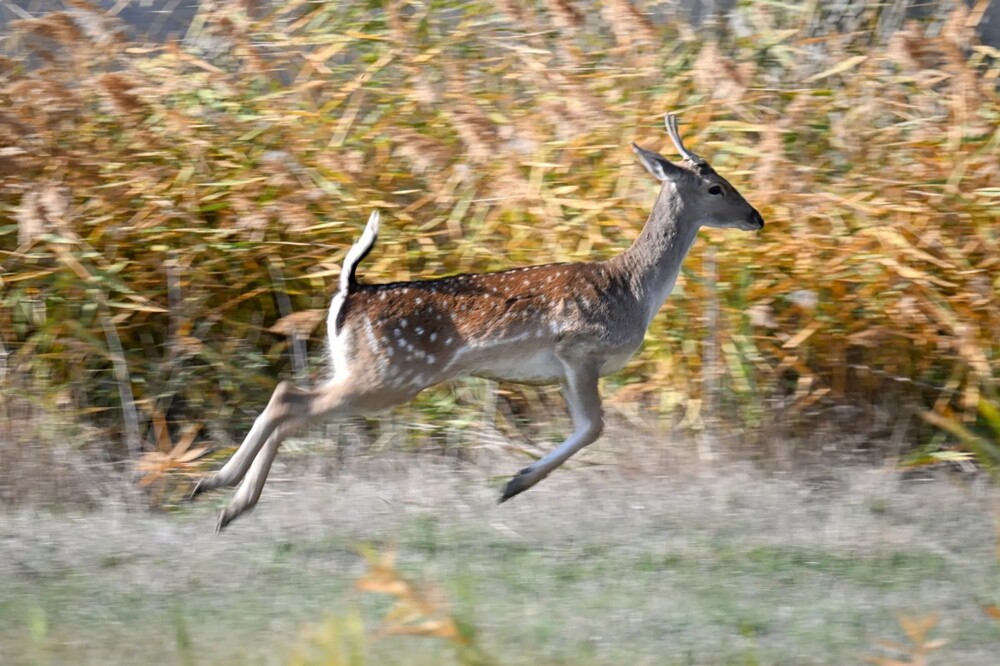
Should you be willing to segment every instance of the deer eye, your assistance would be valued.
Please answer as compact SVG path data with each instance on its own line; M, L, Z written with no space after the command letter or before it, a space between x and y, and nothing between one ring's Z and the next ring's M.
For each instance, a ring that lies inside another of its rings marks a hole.
M709 187L708 191L711 195L718 196L723 195L723 189L720 185L716 184Z

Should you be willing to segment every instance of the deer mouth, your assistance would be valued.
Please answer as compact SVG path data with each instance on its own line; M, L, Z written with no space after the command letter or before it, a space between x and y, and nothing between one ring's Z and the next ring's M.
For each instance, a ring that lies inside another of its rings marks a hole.
M745 224L741 225L741 229L749 231L754 231L762 229L765 223L762 217L758 211L754 210Z

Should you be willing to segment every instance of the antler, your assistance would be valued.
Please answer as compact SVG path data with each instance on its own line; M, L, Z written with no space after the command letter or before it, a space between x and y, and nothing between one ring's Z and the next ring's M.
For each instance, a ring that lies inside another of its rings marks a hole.
M676 117L672 114L665 114L665 121L666 130L680 155L695 164L700 165L708 164L705 160L696 154L689 151L685 148L677 129L677 124Z

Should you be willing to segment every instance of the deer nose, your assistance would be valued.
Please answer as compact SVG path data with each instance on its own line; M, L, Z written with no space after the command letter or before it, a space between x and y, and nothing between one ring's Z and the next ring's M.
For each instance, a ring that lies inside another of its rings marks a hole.
M755 209L754 209L750 217L750 220L752 224L756 225L757 228L760 229L764 227L764 221L760 213Z

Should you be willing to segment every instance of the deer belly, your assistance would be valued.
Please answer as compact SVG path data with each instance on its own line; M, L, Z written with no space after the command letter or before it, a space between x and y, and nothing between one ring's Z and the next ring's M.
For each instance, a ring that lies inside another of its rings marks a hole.
M608 356L602 365L600 371L600 376L604 376L616 373L624 367L634 354L637 349L631 348L612 353Z
M502 353L492 358L479 360L466 374L496 380L530 384L549 384L562 382L564 375L564 368L551 349L540 348L535 350L520 350Z

